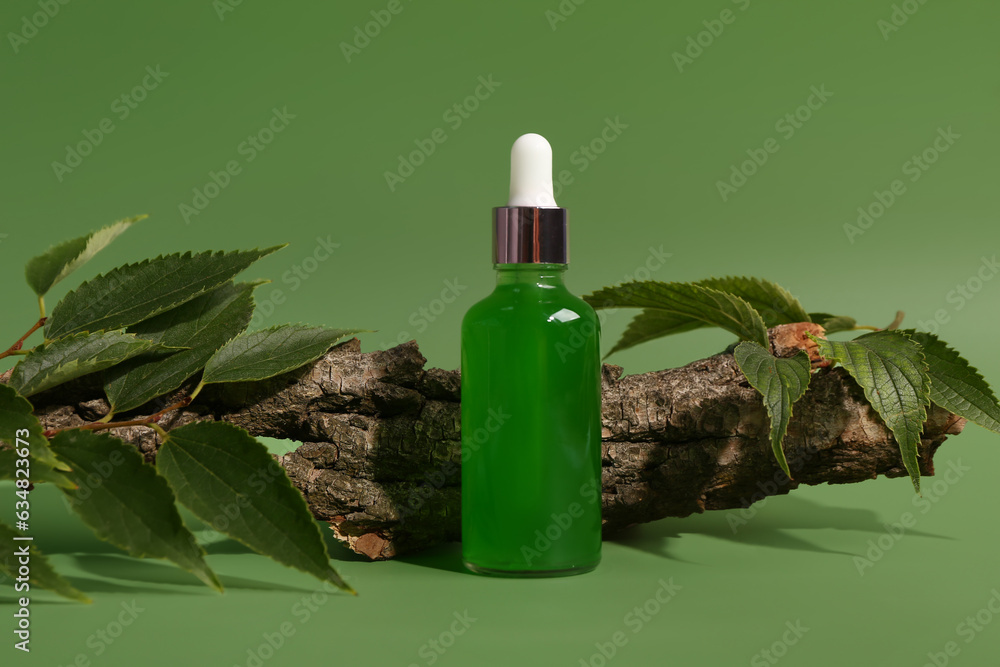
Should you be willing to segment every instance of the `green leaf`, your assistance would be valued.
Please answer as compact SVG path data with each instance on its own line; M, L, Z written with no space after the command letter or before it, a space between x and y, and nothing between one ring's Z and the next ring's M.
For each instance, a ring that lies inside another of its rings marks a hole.
M725 329L745 340L753 340L766 346L768 342L766 328L761 317L751 305L741 298L728 293L690 283L668 283L652 281L628 283L614 287L601 289L583 298L595 308L620 307L631 307L660 310L683 316Z
M315 360L324 354L334 345L346 337L364 331L355 329L333 329L288 324L240 335L218 350L207 362L202 380L204 384L226 382L255 381L265 379L298 368Z
M853 330L857 327L857 323L855 319L847 316L836 316L826 320L821 324L827 333L835 333L843 331L849 331Z
M689 317L666 311L653 309L645 309L633 318L619 340L606 356L651 340L708 326L706 323Z
M930 399L936 404L987 429L1000 433L1000 406L991 388L977 370L955 350L932 334L907 330L912 339L921 346L928 364L930 380Z
M826 313L810 313L809 316L811 322L819 324L824 327L825 332L828 334L837 332L854 330L857 325L856 319L845 316L836 316Z
M220 592L223 586L204 560L204 553L183 523L175 503L175 498L166 480L151 466L146 464L137 449L112 436L81 430L59 432L51 442L53 450L74 467L68 475L78 485L78 489L64 492L69 498L71 507L99 537L137 557L167 558L194 575Z
M25 457L20 457L14 449L0 449L0 479L14 480L26 478L17 474L18 470L28 470L28 480L32 483L51 483L63 488L72 489L76 486L64 474L54 468L50 464L34 458L29 455L26 459L28 463L28 468L17 464L21 460L25 460Z
M77 332L110 330L130 326L185 303L224 284L256 261L284 246L275 246L264 250L174 254L120 267L86 282L70 293L56 306L46 324L46 338L51 340Z
M839 362L854 378L863 389L866 397L893 433L900 448L902 459L916 491L920 491L920 473L917 459L919 455L918 448L929 402L930 382L927 363L919 345L903 332L893 330L869 333L851 341L831 341L813 336L825 358Z
M741 298L751 305L758 312L768 328L781 324L804 322L812 321L798 300L782 287L770 281L761 278L740 276L729 276L721 278L714 278L698 281L695 284L725 292Z
M8 384L24 396L30 396L81 376L108 368L142 353L155 349L163 349L157 343L118 331L97 333L79 333L40 346L28 354L14 368Z
M30 541L17 539L23 535L4 523L0 521L0 570L13 579L19 576L20 559L24 556L18 552L24 545L30 545L28 549L30 561L29 585L49 590L69 599L90 603L90 598L76 588L55 571L45 555ZM22 596L28 596L28 591L21 591Z
M30 454L34 459L59 469L67 469L67 466L59 461L49 447L40 422L33 412L33 407L29 401L18 393L15 389L7 384L0 383L0 440L13 448L21 446L17 439L28 441Z
M325 543L302 495L263 445L242 429L224 422L196 422L171 430L157 454L157 468L173 488L179 500L203 521L261 554L335 585L344 590L354 592L331 566Z
M774 283L760 278L731 276L720 278L711 278L691 284L720 291L744 300L757 311L767 328L780 324L811 321L799 302L785 289ZM606 356L647 341L708 326L715 323L676 312L653 309L647 309L634 317L619 341ZM595 308L616 307L620 297L614 296L601 301L597 298L604 295L604 290L586 298Z
M808 354L801 350L791 358L776 358L765 348L755 342L744 341L735 348L734 355L741 370L750 383L763 397L770 421L770 435L772 450L782 470L788 477L792 478L783 449L782 442L792 415L792 405L804 395L811 377L811 364Z
M115 222L87 235L52 246L46 252L29 260L25 268L26 279L29 285L39 297L44 296L52 287L88 261L132 225L149 216L140 215Z
M171 355L147 354L114 367L105 374L105 391L113 411L120 412L139 407L154 398L174 390L203 367L216 350L242 332L250 322L254 309L253 290L260 283L246 283L234 284L230 282L221 287L160 315L130 327L129 332L163 345L188 348Z

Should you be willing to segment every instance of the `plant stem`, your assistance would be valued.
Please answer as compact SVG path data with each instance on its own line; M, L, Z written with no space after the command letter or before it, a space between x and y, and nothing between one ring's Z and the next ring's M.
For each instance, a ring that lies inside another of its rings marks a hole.
M901 324L905 316L905 311L898 310L894 319L888 326L883 329L878 327L858 325L854 327L850 330L866 330L873 331L896 330Z
M44 296L38 296L38 301L40 316L41 320L46 318L46 311L45 307Z
M901 325L903 320L905 316L905 312L901 310L898 310L894 319L886 328L888 330L893 330L897 329Z
M7 350L3 352L0 352L0 359L11 355L20 353L24 341L33 333L44 325L46 318L43 316L19 339Z
M117 422L107 422L99 421L93 422L79 426L74 426L55 429L51 429L45 432L45 436L50 437L62 431L75 429L95 431L134 426L145 426L153 429L159 432L166 433L156 423L168 412L185 407L191 403L192 397L185 397L185 398L149 416L134 420Z
M193 400L196 396L197 397L201 390L206 386L204 381L202 379L190 395L189 400Z

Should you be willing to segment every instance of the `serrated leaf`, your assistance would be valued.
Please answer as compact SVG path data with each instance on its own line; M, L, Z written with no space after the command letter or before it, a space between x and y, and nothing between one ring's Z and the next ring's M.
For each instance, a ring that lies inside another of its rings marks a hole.
M30 561L29 585L49 590L69 599L90 603L91 599L56 572L47 558L31 541L15 539L24 535L0 521L0 570L13 579L19 576L20 559L24 556L18 552L24 545L30 545L28 549ZM27 591L20 591L21 595L27 597L31 594Z
M296 369L317 359L324 354L334 345L348 336L364 331L356 329L332 329L288 324L243 334L235 338L216 352L207 362L202 380L204 384L261 380Z
M88 261L132 225L149 216L141 215L117 221L94 232L50 247L46 252L29 260L26 266L25 273L28 284L38 296L44 296L52 287Z
M903 462L916 491L920 491L920 472L917 459L919 455L918 449L930 399L930 380L927 363L919 345L903 332L894 330L870 333L850 341L831 341L816 337L822 357L839 362L861 386L869 402L892 432L900 448Z
M10 480L27 479L32 483L51 483L64 488L70 489L75 488L75 484L68 479L63 473L55 469L49 464L30 456L21 458L14 449L0 449L0 480ZM27 470L28 477L26 478L18 474L19 470ZM22 460L28 461L27 468L18 463Z
M629 283L599 290L583 298L595 308L620 307L631 307L660 310L683 316L725 329L745 340L753 340L766 346L768 341L765 325L761 317L751 305L741 298L728 293L690 283L668 283L651 281Z
M66 474L80 487L75 490L63 490L70 500L70 506L99 537L137 557L166 558L192 573L208 585L221 592L223 586L204 560L204 552L184 525L175 503L175 497L166 480L148 465L135 447L109 435L80 430L71 430L58 433L50 444L57 455L71 464L74 470Z
M86 282L66 296L55 308L45 326L46 338L50 340L81 331L100 331L127 327L150 318L187 302L224 284L256 261L284 246L276 246L262 250L174 254L120 267Z
M908 330L907 334L921 346L928 364L930 379L930 399L936 404L987 429L1000 433L1000 404L989 385L976 369L956 351L933 334Z
M213 353L244 330L250 322L254 308L252 292L259 283L246 283L234 284L230 282L221 287L160 315L130 327L128 332L163 345L188 348L168 356L159 353L143 355L116 366L106 373L105 390L112 410L122 412L136 408L157 397L177 389L183 382L203 368Z
M799 302L781 286L761 278L728 276L721 278L711 278L691 284L717 290L742 299L757 310L766 328L787 323L811 321ZM620 339L608 354L627 349L643 342L704 327L713 326L709 322L676 312L652 309L647 309L634 317ZM596 299L590 302L594 308L612 307L616 301L596 301L598 293L584 299Z
M708 326L705 322L667 311L652 309L645 309L633 318L619 340L606 356L622 350L630 348L643 342Z
M261 554L354 593L353 589L345 583L331 565L325 543L302 495L262 444L242 429L224 422L196 422L171 430L157 454L157 468L172 486L179 500L203 521Z
M163 349L158 343L118 331L75 334L38 347L25 356L14 368L8 383L23 396L29 396L87 374L106 369L142 353L155 349Z
M799 301L789 292L778 284L761 278L741 276L728 276L697 281L695 284L707 287L738 296L747 302L758 312L768 328L781 324L812 321Z
M67 469L67 466L59 461L50 449L41 424L33 412L33 407L29 401L18 393L15 389L7 384L0 383L0 440L14 449L18 444L18 438L28 441L30 455L35 459L60 470Z
M827 334L856 329L857 323L855 319L847 316L836 316L826 313L810 313L809 316L811 322L822 325Z
M789 358L777 358L761 345L751 341L744 341L735 348L734 355L738 365L749 382L762 396L770 421L770 439L773 452L783 472L791 479L792 475L788 466L782 443L792 414L793 404L806 393L811 376L811 363L808 354L801 350Z

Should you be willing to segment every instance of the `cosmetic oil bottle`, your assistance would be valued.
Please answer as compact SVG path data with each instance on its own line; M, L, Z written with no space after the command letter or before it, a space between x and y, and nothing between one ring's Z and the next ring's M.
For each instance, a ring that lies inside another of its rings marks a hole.
M599 347L599 320L590 305L570 293L562 281L568 262L568 210L555 205L552 187L552 152L549 143L537 133L520 136L511 150L511 177L509 205L493 210L493 260L498 282L492 294L471 307L463 319L461 336L462 548L465 567L479 574L521 577L563 576L594 570L601 557L601 369Z

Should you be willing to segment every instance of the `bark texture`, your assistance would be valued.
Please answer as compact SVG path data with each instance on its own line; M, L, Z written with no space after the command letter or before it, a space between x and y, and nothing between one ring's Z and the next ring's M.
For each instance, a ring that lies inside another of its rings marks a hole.
M303 444L279 460L302 491L316 517L328 522L335 535L353 550L374 559L387 558L460 537L460 421L458 372L424 368L426 361L413 341L385 351L362 353L356 339L340 345L310 366L263 382L208 386L190 407L177 411L159 423L167 430L194 420L213 419L235 423L255 435L299 441ZM786 325L770 330L772 350L781 356L807 348L818 368L804 397L797 404L784 441L793 481L778 469L768 441L768 418L759 394L744 379L731 353L721 353L679 368L623 377L620 366L603 366L603 516L606 535L631 524L713 510L745 507L769 495L785 494L801 484L844 483L906 475L895 440L844 369L823 368L806 333L817 325ZM35 397L36 406L47 428L77 425L101 417L108 408L97 387L76 382ZM933 405L929 410L920 449L921 473L933 475L933 454L948 435L961 433L965 420ZM113 431L136 445L152 461L159 443L151 429L132 427ZM171 398L144 411L147 415L170 403Z

